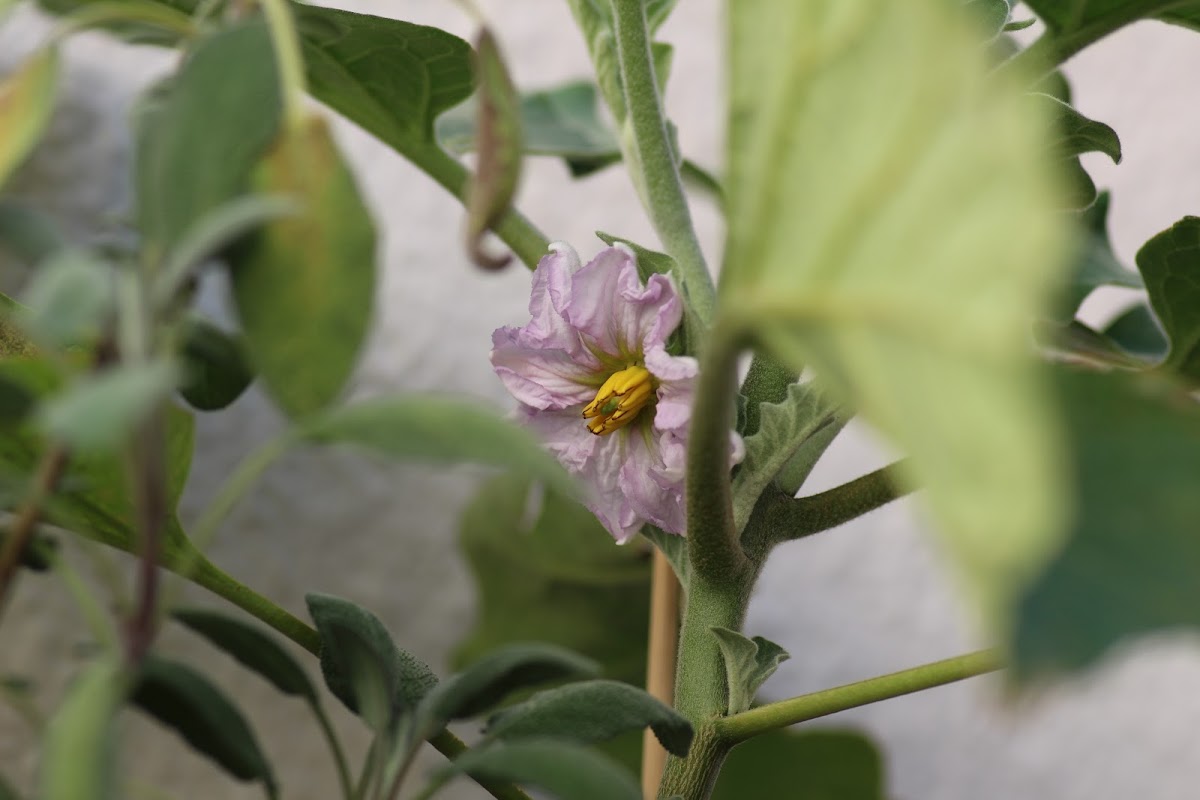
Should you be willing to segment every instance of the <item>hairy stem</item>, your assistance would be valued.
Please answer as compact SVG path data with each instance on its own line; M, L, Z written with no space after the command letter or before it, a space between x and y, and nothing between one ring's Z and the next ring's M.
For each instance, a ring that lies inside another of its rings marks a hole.
M68 461L67 448L57 445L51 447L42 457L34 477L31 491L15 517L0 548L0 610L4 608L5 601L14 581L23 556L36 531L42 512L42 505L53 492L64 472Z
M763 525L774 543L798 539L837 527L906 495L913 491L913 486L897 481L897 475L907 466L907 460L901 460L824 492L800 498L783 499L770 507Z
M674 150L671 143L656 78L643 0L613 0L614 21L619 65L629 123L633 138L631 168L641 171L633 178L644 190L643 200L651 222L668 252L676 261L689 307L703 324L710 321L715 305L715 289L695 232Z
M882 676L762 706L718 720L714 724L720 737L732 745L757 735L853 708L959 681L1001 669L1002 665L995 651L983 650Z
M161 559L163 531L169 512L165 474L164 412L159 408L145 424L133 443L132 478L137 527L141 535L141 555L138 571L138 587L133 612L126 625L126 658L130 665L139 666L147 653L156 633L159 590L159 563Z

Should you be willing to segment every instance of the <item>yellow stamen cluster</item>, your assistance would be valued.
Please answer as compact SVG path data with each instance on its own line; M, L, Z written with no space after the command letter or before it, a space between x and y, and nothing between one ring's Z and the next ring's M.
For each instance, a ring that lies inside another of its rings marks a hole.
M606 435L630 423L637 415L654 397L653 377L645 367L635 365L619 371L610 376L600 388L594 400L583 409L582 417L588 419L587 426L594 435Z

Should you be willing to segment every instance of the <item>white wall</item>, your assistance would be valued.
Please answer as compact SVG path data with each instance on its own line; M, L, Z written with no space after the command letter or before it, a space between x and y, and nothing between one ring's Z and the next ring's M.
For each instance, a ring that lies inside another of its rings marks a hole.
M850 712L820 724L865 727L884 746L893 796L915 800L1100 800L1138 795L1169 800L1194 796L1200 773L1193 733L1200 728L1200 653L1190 640L1176 639L1134 649L1090 676L1017 706L1005 704L988 680L978 680ZM236 514L214 552L216 562L299 614L304 591L321 590L349 596L380 613L402 644L438 667L470 625L473 599L469 579L454 550L456 515L471 491L474 472L388 467L345 453L307 452L290 456L266 477L259 493ZM911 503L905 502L819 537L785 547L767 569L750 612L749 629L787 645L793 656L766 688L768 696L784 697L955 654L972 645L962 614ZM460 254L460 207L389 150L346 124L336 130L350 153L384 234L376 332L356 379L356 394L428 390L465 392L507 407L509 401L486 363L491 329L523 320L529 277L518 267L496 276L477 273ZM1129 259L1142 241L1200 205L1200 86L1200 34L1144 23L1111 38L1071 63L1080 110L1117 127L1127 154L1120 168L1090 159L1097 181L1115 189L1112 214L1117 251ZM80 235L126 202L129 151L123 121L136 89L171 64L169 55L87 36L70 46L68 89L51 137L19 182L20 190L67 215ZM600 246L590 233L599 228L654 245L623 173L617 169L574 183L556 162L531 162L519 204L553 237L573 242L584 255ZM678 46L669 102L686 153L708 165L720 164L722 115L718 0L683 2L662 35ZM164 645L189 657L203 652L209 673L245 702L282 777L285 798L334 797L333 775L301 705L283 699L180 633ZM0 673L37 672L46 701L57 695L80 657L81 626L68 600L45 580L26 578L0 624ZM587 74L587 57L562 0L489 0L485 2L522 87L539 87ZM238 458L279 428L278 416L253 392L224 414L200 417L197 460L182 513L192 519ZM179 797L255 797L258 790L231 785L174 739L148 724L131 718L122 747L126 764L138 777ZM452 3L365 0L340 6L440 25L467 36L471 29ZM837 445L815 479L822 488L872 468L882 460L867 434L856 430ZM29 780L35 763L27 734L12 713L0 707L0 771ZM0 31L0 69L9 68L47 26L24 9ZM715 260L721 239L717 214L701 201L697 210L703 240ZM340 719L357 750L364 744L354 720ZM218 305L222 287L214 286L207 301Z

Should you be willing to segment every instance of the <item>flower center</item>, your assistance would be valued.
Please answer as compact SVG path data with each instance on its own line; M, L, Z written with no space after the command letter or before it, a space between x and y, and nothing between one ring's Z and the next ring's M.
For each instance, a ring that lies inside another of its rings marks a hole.
M630 423L653 398L655 389L652 375L645 367L633 365L612 374L600 388L594 400L583 409L582 416L588 420L587 427L595 435L606 435Z

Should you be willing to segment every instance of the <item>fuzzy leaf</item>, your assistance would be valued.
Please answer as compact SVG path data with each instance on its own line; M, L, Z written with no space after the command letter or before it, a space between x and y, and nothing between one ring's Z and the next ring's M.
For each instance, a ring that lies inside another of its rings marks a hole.
M1045 105L1048 110L1043 112L1047 118L1056 120L1057 137L1051 139L1050 144L1061 157L1072 157L1091 152L1100 152L1108 156L1118 165L1122 159L1121 144L1115 131L1106 124L1087 118L1067 103L1047 94L1036 93L1031 96L1035 102Z
M37 342L47 347L57 349L86 344L96 339L111 313L113 305L113 275L109 266L85 252L74 250L61 250L37 269L23 299L27 307L16 312L13 319Z
M375 281L375 233L372 220L322 118L313 115L300 128L288 129L265 157L254 175L254 187L262 193L294 197L303 207L301 214L267 223L231 268L234 296L252 360L273 400L292 418L304 417L328 406L339 397L355 365L371 319Z
M176 383L177 373L175 366L169 362L151 362L146 364L116 366L79 381L64 392L46 401L38 412L39 424L48 436L63 442L73 449L92 452L115 451L167 396Z
M550 797L560 800L640 800L641 792L630 774L608 759L585 748L551 741L517 741L468 750L440 772L439 777L444 781L456 774L464 773L478 780L507 781L540 788Z
M472 462L512 468L538 479L560 492L573 496L577 490L575 484L554 458L547 453L533 436L510 421L478 404L447 398L411 396L375 399L332 410L314 418L300 428L298 435L307 441L323 444L343 443L370 450L392 458L425 460L437 463Z
M386 628L374 614L348 601L327 595L311 593L305 596L308 607L321 639L320 664L327 686L348 708L363 717L374 730L381 731L398 714L412 709L438 682L429 668L409 654L397 648Z
M262 781L271 797L278 797L277 785L270 766L246 720L225 694L200 673L180 663L150 655L144 662L131 698L132 704L182 736L191 747L207 757L235 778L245 781Z
M585 745L606 741L626 732L650 727L659 741L667 751L680 758L685 757L693 737L691 725L680 714L637 687L609 680L591 680L543 691L524 702L501 711L489 719L486 732L489 738L509 741L521 738L546 738Z
M776 670L780 663L789 659L791 655L780 646L760 636L748 638L735 631L721 627L714 627L710 629L716 638L724 660L729 694L728 714L735 714L749 709L759 688Z
M39 140L49 121L54 108L59 72L59 56L56 48L48 47L37 52L15 71L0 82L0 187L4 184L14 171L30 153Z
M742 800L746 798L787 798L791 800L887 800L883 757L873 742L858 732L831 730L809 730L803 732L775 731L754 738L736 747L731 753L723 767L712 800Z
M1126 352L1155 363L1160 362L1168 352L1169 344L1161 327L1147 304L1139 303L1120 315L1105 328L1103 333Z
M745 439L745 455L732 484L735 529L742 531L761 494L810 438L832 422L837 412L837 404L811 384L793 384L788 387L787 397L782 403L763 403L758 406L760 418L758 431Z
M944 545L991 622L1014 590L1041 567L1062 541L1061 441L1039 365L1028 347L1029 320L1044 313L1059 280L1066 243L1054 210L1061 205L1060 187L1049 165L1037 157L1047 124L1027 102L1022 83L992 72L975 33L940 0L832 0L783 4L762 0L742 0L730 6L732 28L728 198L730 226L721 281L722 310L786 365L812 368L821 383L911 454L911 478L925 489ZM846 97L871 98L847 108Z
M504 700L511 693L549 682L594 677L598 671L597 663L563 648L545 644L510 644L492 652L436 686L423 699L418 713L427 733L434 733L453 720L471 718L487 712Z
M1144 288L1143 279L1138 273L1124 266L1117 258L1112 248L1107 227L1107 220L1110 203L1110 196L1107 191L1100 193L1093 204L1078 217L1084 229L1084 240L1076 255L1076 260L1061 302L1055 310L1055 317L1065 322L1073 319L1084 299L1100 286L1115 286L1139 289Z
M318 693L303 668L272 636L261 629L226 614L207 609L193 608L173 610L172 617L268 681L284 694L303 697L313 704L318 702Z

